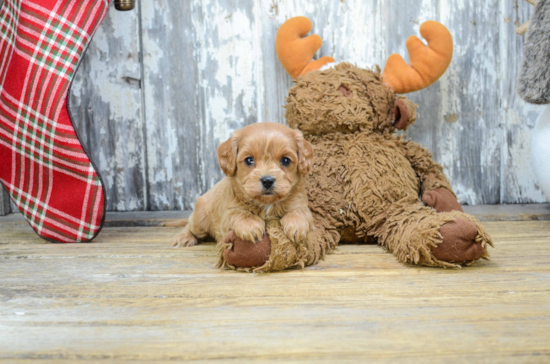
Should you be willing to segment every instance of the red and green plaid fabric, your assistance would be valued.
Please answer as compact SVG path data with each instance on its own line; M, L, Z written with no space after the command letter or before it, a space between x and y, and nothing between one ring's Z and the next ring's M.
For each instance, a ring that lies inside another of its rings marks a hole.
M0 180L32 227L42 238L57 242L86 242L94 238L101 228L105 213L105 205L103 184L76 134L67 109L67 92L78 65L94 33L108 9L109 0L4 0L0 15Z

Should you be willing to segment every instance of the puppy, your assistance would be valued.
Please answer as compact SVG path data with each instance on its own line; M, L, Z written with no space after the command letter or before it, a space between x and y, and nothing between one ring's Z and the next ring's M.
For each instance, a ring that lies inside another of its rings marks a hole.
M256 242L265 235L265 219L271 217L279 218L284 231L288 238L295 242L302 242L313 228L313 218L308 206L307 195L305 189L305 177L310 171L313 160L313 150L311 144L303 138L302 133L277 123L265 122L250 125L235 132L229 139L219 146L217 154L220 166L226 176L205 194L196 200L194 211L188 219L178 223L166 224L166 226L186 226L183 230L173 238L173 246L193 246L206 237L214 237L219 243L232 229L240 239Z

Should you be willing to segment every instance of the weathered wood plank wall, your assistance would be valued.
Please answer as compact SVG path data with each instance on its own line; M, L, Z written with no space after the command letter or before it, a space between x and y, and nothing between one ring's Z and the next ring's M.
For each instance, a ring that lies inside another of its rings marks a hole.
M142 210L146 207L144 202L146 194L147 178L145 174L145 164L146 140L144 136L144 109L141 84L142 74L140 40L139 11L121 13L112 8L96 33L79 67L70 92L70 105L76 126L85 146L101 173L102 178L106 186L108 206L109 210Z
M541 108L525 104L515 93L515 83L522 56L523 38L514 34L515 22L527 21L533 7L521 0L491 0L482 2L471 0L241 0L195 0L189 1L159 0L154 2L138 0L138 7L134 12L120 13L112 9L96 35L77 74L70 99L80 131L100 170L107 187L108 209L121 211L191 209L195 199L222 177L216 158L215 148L235 130L250 123L266 121L284 122L284 102L291 80L279 64L274 49L275 32L285 20L296 15L307 15L314 23L314 32L325 40L318 56L328 55L364 66L383 65L388 55L395 52L406 55L405 41L411 34L417 35L421 22L431 19L441 21L450 29L455 41L454 59L447 73L430 88L408 95L419 107L419 121L406 133L413 139L430 148L449 176L461 201L470 204L546 202L536 184L530 161L530 134Z

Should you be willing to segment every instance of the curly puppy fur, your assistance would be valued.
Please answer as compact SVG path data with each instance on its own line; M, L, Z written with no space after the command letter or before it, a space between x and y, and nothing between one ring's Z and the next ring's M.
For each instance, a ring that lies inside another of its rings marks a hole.
M386 247L403 262L443 267L455 267L488 257L487 245L491 244L490 238L476 219L463 213L440 165L434 162L431 155L425 148L394 133L399 115L396 99L407 105L409 121L405 125L413 123L416 116L414 104L401 96L397 96L382 82L379 69L371 70L358 68L348 63L342 63L323 71L312 71L300 77L288 93L286 118L289 126L301 130L313 146L315 155L313 167L307 182L309 205L316 227L322 231L325 238L318 244L330 248L341 242L377 242ZM443 198L450 198L455 202L439 206L457 206L457 212L423 205L420 197L430 190ZM442 230L447 223L453 225Z
M232 230L241 239L254 242L262 239L266 230L265 220L272 218L279 219L285 235L293 242L303 242L313 227L313 219L308 207L304 176L308 174L312 166L313 151L309 142L304 139L302 133L280 124L267 122L250 125L236 132L218 148L218 157L219 163L226 177L196 201L194 210L182 232L173 238L173 246L193 246L206 237L213 237L222 245L226 235Z
M524 48L524 57L520 73L518 79L517 92L525 101L535 104L546 104L550 103L550 0L539 0L537 1L527 34L527 39Z

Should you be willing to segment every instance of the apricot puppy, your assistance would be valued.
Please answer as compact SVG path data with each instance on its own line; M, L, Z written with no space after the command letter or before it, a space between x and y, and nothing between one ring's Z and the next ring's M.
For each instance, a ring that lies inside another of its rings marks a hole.
M196 201L194 211L187 221L182 221L171 226L182 226L187 222L185 228L173 238L173 246L195 246L200 240L210 236L221 242L232 229L240 239L256 242L265 235L265 218L278 217L285 233L293 242L302 242L313 228L313 218L308 206L307 195L305 189L305 177L311 169L313 158L313 150L311 144L304 139L301 132L276 123L265 122L250 125L237 131L218 148L218 161L226 177Z

